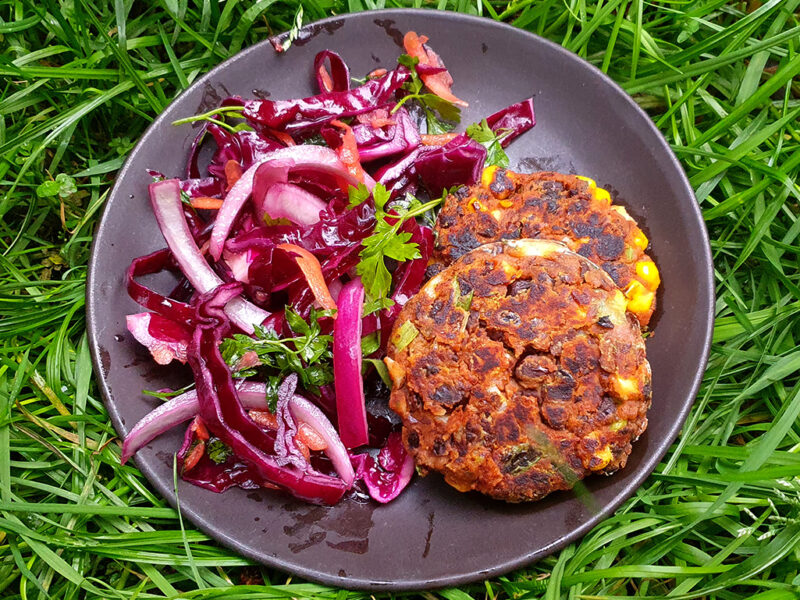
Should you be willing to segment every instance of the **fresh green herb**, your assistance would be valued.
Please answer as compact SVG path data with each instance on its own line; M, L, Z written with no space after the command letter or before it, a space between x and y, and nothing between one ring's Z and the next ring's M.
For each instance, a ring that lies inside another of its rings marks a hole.
M372 365L375 369L382 381L391 389L392 385L392 381L388 369L382 359L374 359L370 358L363 360L364 368L365 372L369 365Z
M375 299L370 299L365 302L362 313L362 316L366 316L390 308L396 304L391 298L377 298Z
M210 460L217 464L221 464L227 461L229 457L233 455L233 452L231 448L219 439L215 438L212 438L207 445L206 451Z
M373 188L373 198L376 209L376 225L373 234L364 240L357 271L360 276L370 299L388 298L391 286L391 275L386 264L386 259L392 259L401 262L421 257L417 243L410 241L412 235L408 232L400 232L400 228L407 220L423 214L433 209L443 201L444 197L423 203L411 196L407 196L407 203L396 202L387 208L391 193L379 183Z
M176 126L193 123L201 121L208 121L226 129L232 133L236 133L239 129L218 118L220 116L224 117L243 118L243 106L228 106L226 107L218 107L204 113L180 119L172 122L172 125Z
M194 388L195 386L194 382L193 382L177 390L161 391L142 390L143 395L160 399L165 401L182 394Z
M397 341L393 343L398 350L403 350L419 335L419 331L411 321L405 321L400 327L398 331Z
M366 336L362 337L361 345L362 349L362 355L366 357L372 354L378 350L380 346L380 337L378 332L374 332Z
M418 58L403 54L398 59L398 63L409 68L412 79L403 86L409 93L398 101L391 111L392 115L407 102L417 101L424 111L428 129L426 133L435 134L448 133L460 120L461 112L458 106L431 93L423 92L424 84L417 73L416 66L420 62Z
M319 319L332 316L332 311L319 311L312 308L308 323L288 306L284 314L290 329L298 335L294 337L281 339L275 331L258 326L255 330L254 337L238 334L224 340L221 345L222 356L228 365L235 369L240 360L249 352L255 352L260 362L258 367L235 371L235 377L251 377L259 371L265 371L268 401L270 410L274 411L278 388L285 377L291 373L297 373L303 388L312 393L318 394L320 386L333 382L331 342L333 336L322 334Z
M498 133L494 132L488 124L485 118L479 123L475 123L468 126L465 133L471 138L482 145L487 149L486 166L497 166L503 168L509 167L509 159L503 148L501 143L503 139L509 135L510 130L502 130Z
M359 205L365 201L370 197L370 192L364 183L359 183L358 187L350 186L348 190L348 196L349 200L348 209L351 209Z

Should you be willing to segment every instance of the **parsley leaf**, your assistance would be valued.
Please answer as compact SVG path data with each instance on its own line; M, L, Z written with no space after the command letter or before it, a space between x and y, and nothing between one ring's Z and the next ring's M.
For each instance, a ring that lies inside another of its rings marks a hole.
M285 315L290 328L297 336L281 339L274 330L256 326L253 337L241 334L223 340L220 348L224 360L233 370L246 353L255 351L260 363L257 367L236 372L234 377L248 377L254 375L260 370L266 370L267 400L272 411L277 401L277 390L284 378L291 373L297 373L303 388L315 394L319 394L319 387L333 382L332 359L332 335L322 335L319 318L332 316L332 311L320 311L312 308L308 322L287 306Z
M229 457L233 455L232 449L218 438L212 438L207 446L207 453L210 460L217 464L221 464L227 461Z
M502 146L501 141L511 132L508 130L501 130L498 132L493 131L489 126L485 118L479 123L475 123L467 127L466 134L471 138L484 146L487 150L486 166L497 166L503 168L509 167L509 159Z
M424 84L417 73L416 66L419 62L419 59L403 53L398 59L398 63L409 68L412 79L404 84L404 89L409 92L406 96L400 99L392 109L391 114L395 113L403 104L416 100L424 111L428 134L440 134L450 132L456 123L460 122L460 107L432 93L423 93Z
M420 258L418 244L410 241L412 236L410 232L400 232L400 228L408 219L417 217L436 207L443 201L444 197L430 201L424 204L412 196L407 197L408 202L393 202L387 211L387 207L391 194L384 186L379 183L373 188L373 198L376 208L376 225L372 235L362 241L361 259L357 267L357 272L361 277L370 301L388 298L391 286L391 274L386 264L386 258L402 262Z
M348 191L349 203L347 208L351 209L363 203L370 196L370 192L364 183L359 183L357 188L352 186L351 185Z
M378 298L366 301L363 308L362 315L364 317L382 310L390 308L396 304L391 298Z

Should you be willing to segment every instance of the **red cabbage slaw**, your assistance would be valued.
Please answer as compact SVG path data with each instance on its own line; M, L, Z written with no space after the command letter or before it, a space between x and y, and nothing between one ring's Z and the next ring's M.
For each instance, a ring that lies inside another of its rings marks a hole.
M134 260L126 275L129 295L148 311L127 316L128 329L159 364L189 363L195 388L173 397L144 417L127 435L123 444L123 463L159 434L190 420L178 458L182 479L219 493L234 485L246 488L277 488L310 502L334 504L352 489L383 503L393 500L410 482L415 466L400 437L398 423L372 407L386 404L386 387L379 379L386 343L399 310L421 287L433 245L432 229L414 218L433 203L422 205L413 196L436 199L454 187L478 182L487 160L486 146L464 133L450 133L463 102L449 91L453 81L441 58L425 43L428 39L409 31L404 40L407 52L394 69L373 71L354 88L344 59L330 49L318 54L312 67L320 92L312 97L284 100L224 99L218 109L184 121L199 121L202 126L189 155L186 179L168 178L151 170L150 202L167 248ZM536 124L531 97L488 116L483 122L502 147ZM378 258L387 279L379 286L375 280L382 271L365 270L366 255L381 244L380 235L396 238L405 251L388 251ZM179 276L179 284L167 295L146 287L139 278L167 269ZM217 146L203 176L198 150L209 141ZM382 393L365 394L365 387Z

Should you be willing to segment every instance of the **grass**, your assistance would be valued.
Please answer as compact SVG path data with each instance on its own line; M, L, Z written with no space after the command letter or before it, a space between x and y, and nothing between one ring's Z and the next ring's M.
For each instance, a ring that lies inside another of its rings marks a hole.
M667 0L519 0L512 3L475 0L303 0L305 23L334 13L395 6L427 6L479 14L513 24L552 39L608 72L647 110L674 148L691 180L711 234L718 288L714 345L702 388L682 436L643 487L619 510L580 541L526 569L472 586L423 594L425 600L592 599L621 597L780 600L800 597L800 356L799 207L800 135L800 0ZM133 466L119 467L119 448L94 384L84 325L84 281L92 232L117 170L144 128L184 87L237 50L293 25L298 3L260 1L0 0L0 565L0 597L8 599L290 598L365 599L371 596L312 585L249 563L179 520Z

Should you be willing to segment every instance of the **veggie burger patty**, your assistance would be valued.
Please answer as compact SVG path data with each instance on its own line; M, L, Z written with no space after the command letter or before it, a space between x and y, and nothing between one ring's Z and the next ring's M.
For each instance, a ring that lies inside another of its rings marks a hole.
M648 324L655 308L655 296L660 280L656 265L645 252L648 245L648 239L623 207L612 204L609 193L587 178L550 172L522 174L489 166L484 172L481 182L470 187L463 186L447 198L438 218L435 230L436 242L429 268L431 276L469 251L483 244L504 239L539 238L563 241L570 249L588 258L607 272L627 298L627 309L637 317L643 327Z
M650 370L639 323L625 311L629 302L607 272L559 242L521 239L489 243L470 251L432 278L403 308L392 331L386 362L393 381L390 406L403 419L403 439L422 474L437 470L459 491L475 490L511 502L538 500L554 490L570 489L576 481L592 473L611 473L625 466L632 444L647 427L646 413L651 401Z

